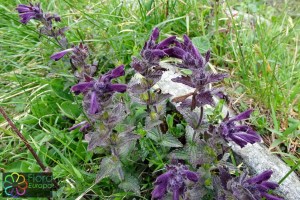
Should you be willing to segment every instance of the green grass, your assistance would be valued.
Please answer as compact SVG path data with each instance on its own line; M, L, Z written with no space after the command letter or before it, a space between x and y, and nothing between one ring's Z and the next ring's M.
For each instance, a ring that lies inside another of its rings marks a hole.
M252 123L273 142L273 146L289 165L294 166L299 160L299 148L294 151L291 145L299 145L300 96L299 17L292 9L297 6L297 1L272 5L266 3L267 1L227 1L223 4L214 4L215 1L198 0L176 1L155 0L117 1L77 0L48 1L42 0L43 11L58 13L62 18L62 24L71 28L66 34L70 42L76 44L81 41L87 44L91 51L91 60L100 62L100 73L105 72L113 66L124 63L130 75L129 64L133 55L137 55L153 27L158 26L162 32L162 37L187 34L191 37L200 37L202 41L208 41L205 48L210 47L213 53L211 65L219 71L228 71L232 76L225 83L233 102L232 107L242 111L249 107L257 108ZM54 78L64 81L63 89L75 83L69 68L69 62L65 60L54 63L49 58L52 53L60 50L56 42L40 36L36 30L37 23L31 21L27 26L19 24L15 6L26 1L0 0L0 105L4 107L36 150L44 162L51 167L56 178L61 178L62 189L57 192L58 196L64 195L72 200L90 188L102 198L108 198L109 194L102 194L106 187L108 192L112 187L106 179L97 185L92 184L101 158L92 158L92 153L86 153L86 144L81 142L83 136L78 132L70 132L66 129L73 124L74 120L66 118L60 107L69 97L73 100L72 96L60 96L54 86ZM11 130L6 128L6 122L0 116L0 170L32 172L40 170L30 154L26 151L24 146ZM120 199L131 194L118 191L115 195ZM240 11L237 18L231 19L234 10Z

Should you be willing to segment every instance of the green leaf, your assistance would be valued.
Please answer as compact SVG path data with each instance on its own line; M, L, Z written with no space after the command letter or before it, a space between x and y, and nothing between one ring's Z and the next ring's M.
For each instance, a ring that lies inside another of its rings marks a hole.
M188 151L187 153L185 149L177 149L171 152L171 157L174 158L184 160L188 160L189 158L189 156Z
M147 137L157 142L159 139L159 133L156 131L148 131L147 133Z
M123 174L120 173L122 173L122 169L121 164L118 158L112 156L110 157L106 157L102 159L100 166L100 170L97 175L96 180L96 182L98 182L102 180L102 179L106 177L110 177L113 178L117 174L119 179L121 180L124 179Z
M163 136L161 143L162 146L171 147L181 147L183 146L179 140L169 133L168 133L164 135Z
M169 129L173 128L173 126L174 116L173 116L169 114L168 114L166 118L166 121Z
M267 130L269 130L271 132L276 134L280 136L283 136L282 132L278 131L279 130L271 129L267 128Z
M200 53L205 53L211 48L209 39L207 37L203 36L199 37L196 37L192 38L192 41L195 46L196 46Z
M124 180L123 182L119 184L119 188L120 188L127 192L127 191L131 191L138 195L140 195L140 189L138 179L132 176L130 176L125 178L125 182Z
M269 148L272 149L279 146L279 143L280 145L283 141L281 139L277 139L273 141Z
M283 133L284 136L287 136L292 133L296 130L297 130L299 125L300 125L300 123L289 123L289 128L286 129Z
M64 160L64 164L60 164L66 166L68 166L68 168L67 168L70 174L70 171L72 175L76 175L77 178L82 182L84 182L84 179L82 175L76 167L71 163L69 159L64 156L62 152L53 145L49 143L48 142L49 147L50 145L60 157L63 162Z
M77 104L72 104L72 102L70 101L66 101L64 102L60 105L57 104L63 114L72 119L74 119L74 120L78 118L81 113L81 110Z
M59 97L65 100L69 100L72 101L74 100L69 88L65 86L66 81L61 79L56 78L58 79L53 79L50 83L50 85L54 93Z
M180 69L180 72L185 75L192 75L192 70L186 69Z
M57 111L58 109L56 103L58 100L53 94L49 93L50 94L43 95L42 98L41 98L34 100L31 104L31 111L33 116L37 118L41 118L45 116L51 116L52 118L56 118L57 117L52 114L56 114L58 113Z

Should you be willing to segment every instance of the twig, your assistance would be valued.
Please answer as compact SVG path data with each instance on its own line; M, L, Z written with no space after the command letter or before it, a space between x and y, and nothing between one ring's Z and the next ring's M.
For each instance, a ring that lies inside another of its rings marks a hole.
M33 156L34 157L38 164L44 172L48 171L48 168L43 164L41 160L36 153L32 147L23 135L11 120L8 116L4 109L0 107L0 112L11 127L13 130L24 143L29 151L30 151ZM56 189L60 188L59 187L58 183L53 179L52 181Z

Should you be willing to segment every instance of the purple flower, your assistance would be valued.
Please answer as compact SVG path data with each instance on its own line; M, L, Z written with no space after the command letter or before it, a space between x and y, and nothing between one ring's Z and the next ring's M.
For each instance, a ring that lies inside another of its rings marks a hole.
M254 144L256 142L260 142L261 140L260 136L253 130L249 126L245 125L236 125L235 122L250 118L249 117L252 112L252 110L250 109L230 119L229 120L227 116L224 120L221 124L220 123L219 130L220 134L227 140L229 140L233 141L241 147L243 147L248 143Z
M27 6L27 5L20 4L16 9L18 11L19 15L20 19L21 18L20 22L24 24L27 24L31 19L35 19L40 20L43 18L43 12L40 7L40 5L39 3L34 5L30 3L31 4Z
M69 28L65 27L63 28L53 27L53 21L59 22L62 20L61 19L57 14L43 13L42 9L40 7L40 3L34 5L30 3L31 4L27 5L20 4L16 9L18 12L21 19L20 22L24 24L26 24L32 19L34 19L39 21L45 26L41 26L39 32L44 35L55 38L59 41L60 46L65 47L67 47L67 40L65 37L64 32ZM61 37L60 41L58 38Z
M70 61L73 68L81 72L76 72L75 75L76 76L80 79L78 80L83 80L85 74L89 76L92 76L96 71L96 67L97 63L91 65L86 63L86 59L87 59L89 53L88 48L87 46L81 43L77 46L74 46L71 48L55 53L50 57L52 60L57 61L63 57L68 53L71 52Z
M61 59L63 57L68 53L73 51L75 49L71 48L69 49L67 49L53 54L53 56L52 54L50 58L55 61L57 61Z
M251 178L249 178L243 181L243 184L245 188L249 188L250 192L252 190L257 190L260 194L261 198L264 197L268 200L281 200L283 199L267 193L269 190L273 190L277 188L279 186L278 184L274 182L268 181L273 173L272 170L267 170Z
M155 187L151 194L152 194L152 198L157 199L161 199L167 193L165 192L169 192L173 194L173 200L179 200L180 196L184 198L184 193L186 189L186 181L188 181L197 182L199 178L198 177L197 173L188 170L187 166L180 164L176 165L170 165L165 168L167 168L167 172L157 177L156 181L155 182Z
M125 73L124 69L124 65L122 65L118 67L101 76L98 80L95 80L87 76L85 77L86 81L85 82L81 82L73 86L72 86L71 90L77 95L81 93L85 94L85 102L83 102L87 105L89 114L95 114L99 112L100 112L101 106L102 101L106 101L111 97L113 93L118 92L122 93L126 91L127 87L125 84L112 84L111 81L113 79L124 75Z
M160 60L169 55L164 51L170 48L168 47L175 42L176 38L176 36L172 36L158 43L157 44L157 40L159 36L159 29L155 28L152 32L148 41L146 41L144 46L140 53L142 59L138 59L134 57L132 62L131 65L135 70L144 76L150 75L149 74L150 69L152 69L152 71L160 72L164 69L156 66L159 66L159 62ZM159 76L163 73L159 74L155 74Z
M218 82L229 76L226 74L214 74L206 72L203 68L198 70L193 71L191 76L182 76L175 78L172 79L172 81L181 83L189 86L196 89L195 90L195 91L189 95L185 95L181 97L178 97L173 100L176 102L182 102L181 106L184 107L191 107L192 111L195 107L205 106L203 105L209 105L213 106L214 102L213 97L214 95L219 96L223 94L221 91L215 89L209 90L207 86L210 83ZM186 99L190 96L192 96L192 99Z
M165 50L172 44L173 44L176 38L176 36L173 36L166 39L157 44L156 42L159 36L159 29L157 28L155 28L152 33L149 39L145 44L141 52L141 56L146 60L150 62L153 62L158 61L167 55L164 50Z
M204 58L193 44L189 37L186 35L183 36L184 42L182 43L177 41L175 42L175 46L165 50L166 53L171 57L182 59L182 64L178 66L189 69L193 70L200 69L204 69L210 57L210 52L209 50L206 54Z
M84 63L84 60L87 58L88 54L88 47L86 46L81 43L77 46L75 46L72 48L67 49L53 54L50 58L53 60L57 61L67 54L68 52L72 52L71 59L73 64L78 63Z
M201 107L205 105L209 105L214 106L213 96L217 96L222 98L226 96L223 93L220 89L209 89L208 84L213 83L220 82L229 75L225 74L217 74L211 73L206 70L206 65L210 58L210 51L207 51L204 57L200 54L197 48L193 45L192 41L187 37L189 36L183 35L184 42L174 41L175 47L172 47L164 51L171 57L175 57L182 60L182 64L178 64L179 67L189 69L193 72L191 75L177 77L172 79L172 81L184 84L190 87L195 88L194 92L178 97L174 98L172 102L182 102L180 107L190 107L192 111L197 107ZM188 99L191 95L192 99Z
M249 117L252 112L252 110L250 109L230 119L229 120L227 116L221 124L220 123L219 130L220 134L227 140L229 140L233 141L241 147L243 148L246 144L250 143L253 144L256 142L260 142L261 140L260 136L248 126L246 125L236 125L235 122L250 118Z
M235 122L238 121L244 120L249 118L251 113L252 113L252 110L250 109L230 119L226 118L220 125L219 130L220 132L226 139L231 140L238 144L239 146L244 147L247 143L251 143L252 144L256 142L260 142L261 140L260 136L248 126L246 125L236 125Z
M74 125L70 128L68 129L69 131L77 129L79 127L81 127L80 130L82 132L90 128L92 126L86 121L84 121L79 123L75 125Z
M223 188L228 191L231 191L234 196L240 199L241 197L245 197L246 200L247 198L246 197L251 197L251 199L255 199L260 200L261 198L265 198L268 200L283 200L283 199L273 195L269 194L268 195L269 190L273 190L277 188L279 186L278 184L274 182L268 181L270 178L273 172L271 170L267 170L258 175L251 178L247 178L247 174L242 174L240 177L232 178L230 174L226 168L219 168L220 173L220 177L222 185Z

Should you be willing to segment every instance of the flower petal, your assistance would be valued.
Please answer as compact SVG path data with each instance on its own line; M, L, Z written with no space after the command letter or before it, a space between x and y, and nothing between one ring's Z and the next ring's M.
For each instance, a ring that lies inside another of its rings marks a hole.
M198 177L197 173L187 170L184 170L184 172L186 176L190 181L197 182L199 178Z
M21 23L26 24L32 19L35 17L36 13L32 12L25 12L27 13L23 13L19 15L22 19L20 21Z
M79 93L83 93L87 91L92 87L93 87L94 83L93 81L91 82L82 82L75 85L71 87L71 89L77 96Z
M185 53L186 53L183 49L176 46L174 47L172 47L164 50L165 53L170 57L172 57L182 59Z
M265 197L266 199L267 200L285 200L283 198L277 197L273 195L266 193L262 193L262 197Z
M247 145L247 142L243 139L239 137L237 137L237 136L233 134L227 137L228 138L229 138L237 144L242 148Z
M271 171L273 170L267 170L262 173L247 180L248 183L250 184L254 184L254 183L258 184L262 182L263 181L264 181L268 180L271 176L273 172Z
M124 66L125 65L121 65L115 68L116 69L111 70L111 74L112 78L115 78L125 75Z
M109 84L107 87L111 90L113 91L120 92L122 93L126 91L127 87L127 85L123 84Z
M156 47L158 49L164 49L168 47L169 45L173 44L176 38L176 36L172 36L160 42Z
M162 174L159 176L157 178L155 182L155 184L167 183L172 174L170 173L172 172L167 172L163 174Z
M17 8L15 9L20 13L31 12L32 10L30 6L27 6L23 4L19 4Z
M248 142L252 144L256 142L260 142L260 137L257 135L248 134L245 132L237 132L232 134L236 135L235 136L239 137Z
M163 185L165 184L161 184L156 186L155 187L151 194L153 199L158 198L156 199L161 199L164 195L167 189L167 184Z
M173 190L173 196L172 200L179 200L180 195L179 188L177 188Z
M152 32L151 37L150 35L151 39L152 40L156 41L158 39L159 35L159 29L156 27L155 27Z
M230 122L244 120L244 119L248 119L253 111L254 110L250 109L246 111L242 113L241 113L228 121L228 124Z
M53 56L52 54L50 58L55 61L57 61L67 54L69 52L73 51L73 48L69 48L71 49L67 49L60 52L54 53Z
M263 185L268 188L273 190L277 188L278 187L280 186L277 184L277 183L269 181L265 181L260 184Z

